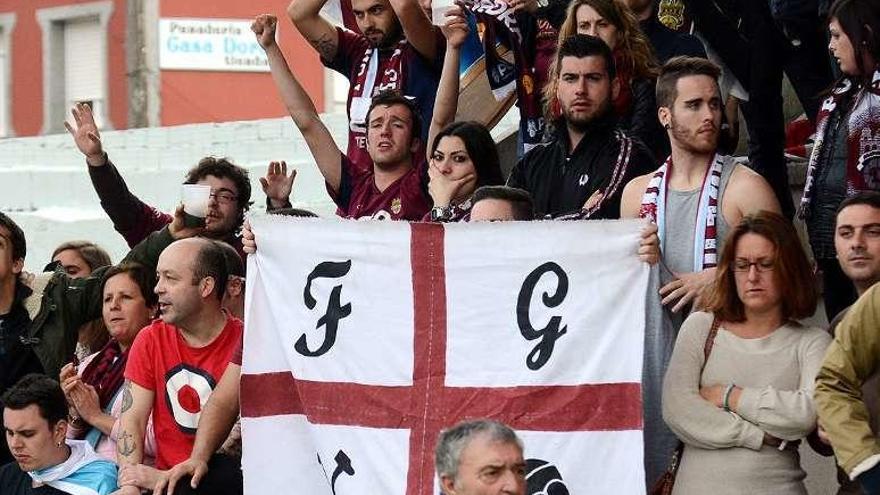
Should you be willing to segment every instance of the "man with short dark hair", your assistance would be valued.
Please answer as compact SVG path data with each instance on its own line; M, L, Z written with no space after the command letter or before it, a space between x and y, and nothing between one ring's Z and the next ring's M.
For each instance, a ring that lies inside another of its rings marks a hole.
M140 493L140 489L152 490L156 484L141 485L129 475L130 467L142 463L144 432L148 417L151 413L157 444L156 468L162 472L189 457L202 409L225 370L232 354L242 339L243 323L222 309L222 302L228 279L227 267L222 250L216 242L201 237L173 242L160 256L157 268L158 280L155 291L158 296L160 319L140 332L131 348L125 372L126 381L123 390L123 405L117 442L121 493ZM238 462L219 454L210 461L216 466L200 493L242 493L242 476Z
M8 440L15 461L0 468L0 492L4 495L58 495L62 494L79 495L106 495L116 490L116 467L113 463L100 458L86 440L66 440L68 408L67 401L58 382L46 376L38 374L28 374L2 395L4 435Z
M530 195L526 191L506 186L483 186L475 190L472 201L472 208L470 218L470 222L485 221L529 221L534 219L534 206Z
M629 137L617 127L612 104L620 88L611 51L601 39L585 35L574 35L563 41L556 57L557 70L556 95L561 107L561 115L554 123L556 133L553 139L530 150L516 165L510 175L507 185L528 191L533 199L537 215L554 217L581 211L583 219L619 218L620 195L624 186L629 180L654 168L656 164L652 155L640 141Z
M731 157L717 154L722 105L718 83L720 68L708 60L695 57L675 57L663 66L657 84L658 117L669 135L672 153L663 165L654 172L634 179L624 188L621 206L621 218L647 217L657 224L662 258L672 277L660 290L663 304L671 306L673 312L679 312L695 301L700 293L714 281L716 262L729 228L737 225L743 216L762 210L779 212L780 208L773 191L761 176L744 166L736 164Z
M110 218L116 230L123 236L130 247L137 245L151 233L159 230L172 222L173 216L143 202L129 190L124 180L105 152L90 107L79 102L72 110L76 128L65 122L65 126L86 159L91 180L103 208ZM240 239L236 235L250 206L251 186L247 171L224 158L205 157L187 173L184 184L208 185L212 188L203 236L229 243L242 255Z
M394 90L414 99L414 106L422 121L428 122L432 114L444 56L445 40L439 29L433 25L417 0L354 0L349 3L360 34L334 25L320 13L327 0L293 0L286 11L297 29L318 53L324 65L347 77L350 83L346 107L349 119L349 136L346 154L353 167L370 170L372 166L367 134L367 115L373 98L381 91ZM420 147L424 146L428 134L415 133ZM424 150L420 148L417 155L424 155Z
M841 270L854 286L854 295L861 296L880 280L880 193L873 191L859 193L844 200L837 210L834 240L837 257ZM871 430L876 434L880 429L880 411L877 400L877 392L880 379L876 374L872 374L861 383L848 385L860 389L867 412ZM862 493L858 483L850 479L842 469L838 468L838 481L841 486L839 494ZM838 326L851 308L846 307L834 316L828 329L834 338ZM811 442L816 450L825 455L830 455L831 452ZM828 438L820 424L820 438L827 442Z
M502 423L492 420L482 419L462 422L440 433L435 451L435 464L441 490L444 495L480 495L487 494L510 495L525 495L526 486L523 444L514 431Z
M409 99L394 91L382 92L373 96L365 115L368 124L366 145L371 162L368 168L357 165L339 149L330 133L319 117L313 103L291 72L275 38L277 19L270 15L259 15L251 26L266 53L275 83L292 119L302 134L326 182L328 192L338 207L337 215L349 218L369 218L419 221L429 211L431 203L424 185L426 165L421 149L421 121L419 113Z

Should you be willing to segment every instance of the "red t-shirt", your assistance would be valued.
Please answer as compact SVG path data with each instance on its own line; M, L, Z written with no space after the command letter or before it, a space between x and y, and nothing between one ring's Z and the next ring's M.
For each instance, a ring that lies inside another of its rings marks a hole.
M242 339L243 323L237 318L227 315L227 322L221 333L207 347L193 348L186 344L176 327L157 320L140 332L132 345L126 366L125 377L140 386L154 392L152 416L157 445L156 468L166 470L189 458L194 444L196 429L201 411L226 368L235 349Z
M230 358L230 363L235 365L242 366L243 360L243 336L242 339L239 343L232 355L231 360Z
M363 218L420 221L430 210L432 204L423 181L427 181L426 162L422 161L420 165L412 169L383 191L379 191L375 184L373 169L366 170L353 166L347 156L341 155L342 174L338 193L333 193L328 184L328 191L338 207L338 214L346 218L358 219Z
M425 155L424 149L445 55L446 40L439 29L435 29L437 53L433 60L426 59L407 41L388 49L381 50L377 58L378 66L372 87L374 93L393 88L410 98L418 109L422 122L421 148L416 152L421 156ZM364 96L370 98L373 94L362 94L366 88L359 87L357 81L365 78L364 73L368 73L370 44L366 37L337 26L338 46L335 58L330 61L322 60L325 66L347 77L350 83L347 104L347 111L349 119L349 138L346 154L356 167L371 171L373 163L366 149L366 126L352 121L352 102L354 97Z

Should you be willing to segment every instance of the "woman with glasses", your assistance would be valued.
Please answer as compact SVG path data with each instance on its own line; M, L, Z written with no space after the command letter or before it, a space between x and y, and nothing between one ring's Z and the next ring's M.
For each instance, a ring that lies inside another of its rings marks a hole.
M745 217L731 233L721 255L713 292L708 297L707 312L693 313L682 326L666 373L663 390L663 418L684 445L673 494L806 494L796 445L816 428L816 412L812 399L814 380L831 337L824 330L801 325L797 320L813 315L817 300L810 264L791 223L778 214L764 211Z

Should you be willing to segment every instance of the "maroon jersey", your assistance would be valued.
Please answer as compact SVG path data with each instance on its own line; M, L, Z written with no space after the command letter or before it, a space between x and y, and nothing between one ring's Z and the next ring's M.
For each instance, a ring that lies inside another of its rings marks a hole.
M341 154L341 177L339 191L335 192L327 185L328 191L338 207L337 214L344 217L358 219L363 218L420 221L429 211L432 203L427 193L426 186L427 175L426 170L426 163L424 159L419 166L413 168L383 191L376 187L372 166L369 170L354 166L347 156Z
M325 65L347 77L350 83L347 105L349 121L349 138L346 154L356 167L367 170L372 170L373 163L366 149L366 111L372 96L381 91L395 89L413 100L423 123L421 141L425 144L445 54L446 41L439 29L435 29L437 54L434 60L427 60L404 39L391 47L376 51L364 36L337 26L338 46L335 58L331 61L321 60ZM421 148L417 153L422 157L425 151Z

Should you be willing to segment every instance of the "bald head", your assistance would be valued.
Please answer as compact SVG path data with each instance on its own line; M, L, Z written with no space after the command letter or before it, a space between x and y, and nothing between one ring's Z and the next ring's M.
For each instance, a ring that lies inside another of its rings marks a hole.
M223 251L216 241L202 238L192 238L177 241L168 246L160 255L157 267L158 280L155 291L159 298L160 315L165 323L178 324L202 310L204 306L216 306L218 311L226 289L228 277L228 271Z

